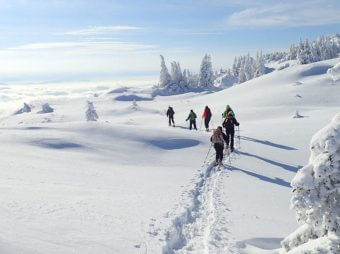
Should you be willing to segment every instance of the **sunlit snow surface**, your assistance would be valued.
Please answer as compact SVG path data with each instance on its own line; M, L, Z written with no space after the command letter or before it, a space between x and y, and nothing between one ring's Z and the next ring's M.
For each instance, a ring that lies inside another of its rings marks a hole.
M0 253L229 253L276 253L282 239L297 228L294 213L288 209L291 193L290 182L299 168L308 163L310 140L314 133L327 124L340 109L340 83L326 71L337 63L338 59L303 66L298 65L274 72L217 93L207 94L190 93L176 96L150 96L150 87L119 86L108 83L100 83L73 85L52 85L0 86L0 140L1 144L0 177ZM226 167L218 171L210 165L215 156L212 148L205 164L203 163L209 150L211 133L203 131L189 131L186 119L191 108L198 114L197 126L203 128L201 118L204 107L208 104L213 114L211 127L216 128L221 123L221 114L229 103L233 109L240 124L240 138L235 138L236 152L224 161ZM86 121L87 101L91 101L99 117L97 121ZM169 105L174 107L176 127L168 127L165 112ZM46 102L53 108L53 112L37 114ZM26 102L32 111L14 115ZM297 110L301 117L295 118Z

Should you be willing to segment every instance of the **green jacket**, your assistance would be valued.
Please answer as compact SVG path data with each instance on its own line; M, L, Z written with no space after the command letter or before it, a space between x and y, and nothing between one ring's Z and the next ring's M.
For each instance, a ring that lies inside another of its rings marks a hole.
M190 112L190 113L187 119L186 120L186 121L190 119L190 121L192 121L196 119L197 117L197 116L194 112Z
M228 115L231 111L233 115L235 115L233 111L233 110L230 109L228 112L227 110L222 113L222 117L225 119L227 117L227 113Z

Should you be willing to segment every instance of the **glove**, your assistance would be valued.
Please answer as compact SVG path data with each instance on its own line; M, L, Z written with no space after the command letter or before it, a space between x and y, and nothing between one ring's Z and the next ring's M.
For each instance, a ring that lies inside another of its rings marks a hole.
M238 126L241 124L239 123L234 124L237 126Z

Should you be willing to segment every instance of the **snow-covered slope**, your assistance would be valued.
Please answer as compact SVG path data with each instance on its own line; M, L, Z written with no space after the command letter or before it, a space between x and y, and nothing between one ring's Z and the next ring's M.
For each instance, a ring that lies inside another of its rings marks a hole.
M107 85L96 84L89 86L9 86L1 88L0 150L2 157L0 161L0 178L2 189L0 193L0 253L162 253L225 253L229 251L245 253L264 253L264 249L275 249L280 247L279 242L297 227L294 214L288 209L291 193L290 182L298 169L307 163L309 154L308 145L313 134L328 122L340 109L339 101L340 83L327 74L327 69L335 65L339 59L306 65L298 65L268 74L220 92L150 97L146 89L125 87L117 89ZM231 105L240 123L240 138L235 140L237 151L224 161L229 166L218 172L210 164L214 155L212 150L204 164L210 145L210 133L188 130L185 120L191 108L200 116L205 106L209 105L213 113L212 127L216 128L227 103ZM175 112L176 128L168 127L164 112L170 104ZM96 121L86 122L87 101L91 101L99 117ZM24 101L31 107L31 112L13 115L22 106ZM46 102L55 110L50 113L37 114ZM297 109L302 118L293 118Z

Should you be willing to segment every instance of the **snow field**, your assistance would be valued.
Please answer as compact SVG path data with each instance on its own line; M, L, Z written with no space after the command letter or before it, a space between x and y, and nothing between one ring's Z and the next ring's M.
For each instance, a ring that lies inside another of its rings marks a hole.
M336 59L313 64L291 67L277 71L217 93L191 93L174 96L160 96L150 99L149 88L120 88L111 93L111 87L95 86L70 89L65 87L34 86L25 88L9 87L0 90L1 101L0 138L1 145L0 176L0 226L3 230L0 235L0 253L130 253L188 253L278 253L279 241L297 228L294 213L288 209L291 195L290 182L300 167L307 164L309 154L308 145L313 134L327 123L339 110L339 84L328 75L326 70L337 63ZM210 144L210 134L203 131L189 131L186 118L191 108L198 114L197 126L201 125L201 115L206 104L211 108L213 115L211 127L218 127L225 105L230 103L240 124L240 145L225 169L217 171L208 165L202 165ZM86 122L87 100L92 101L98 116L97 122ZM168 127L165 111L169 105L174 106L176 127ZM12 114L22 106L24 101L32 107L32 112L17 115ZM49 103L55 112L37 115L44 103ZM297 109L303 118L292 118Z

